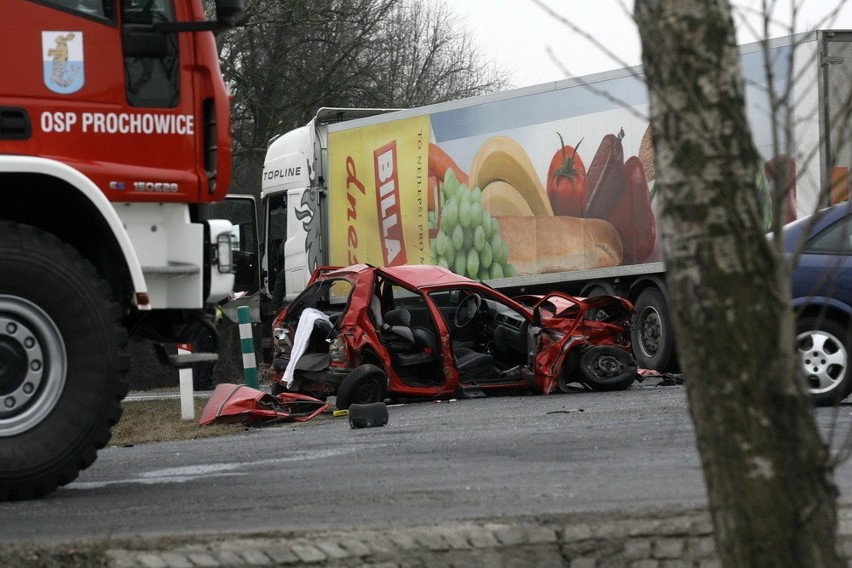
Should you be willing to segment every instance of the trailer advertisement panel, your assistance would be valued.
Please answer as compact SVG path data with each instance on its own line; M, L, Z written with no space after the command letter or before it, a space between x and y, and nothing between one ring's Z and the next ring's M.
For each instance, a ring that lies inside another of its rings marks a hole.
M347 196L331 200L330 263L343 265L362 262L378 265L433 262L475 279L492 280L506 277L558 273L660 262L659 199L654 190L655 178L647 89L639 69L590 77L569 85L558 83L386 115L367 123L356 121L329 132L330 194ZM794 138L783 148L776 148L766 70L768 65L776 92L782 92L791 77L791 46L775 46L767 59L761 50L742 53L747 113L761 161L756 166L756 185L767 231L771 226L772 201L781 195L771 181L777 175L792 182L786 195L788 222L816 205L823 177L813 148L804 156L796 155ZM806 43L799 46L799 68L793 88L795 114L782 118L796 124L818 124L814 49ZM800 127L795 138L806 139ZM848 182L840 193L848 195Z
M329 133L329 185L335 195L345 194L345 198L332 199L329 205L330 225L330 263L338 265L365 263L381 266L430 263L427 217L427 175L429 124L428 115L409 119Z

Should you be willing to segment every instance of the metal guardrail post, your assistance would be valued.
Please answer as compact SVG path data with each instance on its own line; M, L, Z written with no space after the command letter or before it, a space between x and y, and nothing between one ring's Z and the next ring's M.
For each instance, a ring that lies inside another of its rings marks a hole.
M256 360L251 323L251 309L247 306L239 306L237 310L243 362L244 374L244 383L251 388L259 389L259 385L257 375Z
M195 420L193 372L193 368L183 368L179 370L179 388L182 420ZM191 344L177 344L177 351L178 355L184 355L192 352L192 348Z

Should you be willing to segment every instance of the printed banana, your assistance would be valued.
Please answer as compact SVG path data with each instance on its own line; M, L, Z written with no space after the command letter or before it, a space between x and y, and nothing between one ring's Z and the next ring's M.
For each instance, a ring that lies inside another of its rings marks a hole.
M532 216L533 212L527 202L516 188L504 181L500 180L489 182L482 190L482 208L487 211L493 216Z
M470 169L470 186L485 190L493 182L500 181L504 182L519 192L534 215L553 216L553 211L543 186L527 154L517 142L506 136L496 136L487 140L476 154ZM507 192L511 188L504 188Z

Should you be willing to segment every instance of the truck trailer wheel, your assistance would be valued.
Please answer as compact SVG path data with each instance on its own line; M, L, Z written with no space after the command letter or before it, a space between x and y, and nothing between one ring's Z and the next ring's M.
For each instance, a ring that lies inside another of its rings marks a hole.
M123 377L131 361L126 351L127 334L120 324L120 309L110 298L108 286L97 275L94 268L73 248L52 235L35 228L10 222L0 222L0 465L0 501L24 499L45 495L74 480L81 470L94 463L97 450L108 442L111 428L121 416L120 402L128 390Z
M675 365L675 355L672 325L666 300L660 290L652 287L642 291L635 302L636 315L631 330L631 340L635 359L640 368L653 369L663 372L673 369Z

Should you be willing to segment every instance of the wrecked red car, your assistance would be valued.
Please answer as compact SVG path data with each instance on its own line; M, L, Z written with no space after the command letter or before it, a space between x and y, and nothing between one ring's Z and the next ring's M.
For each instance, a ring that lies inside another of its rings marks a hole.
M379 268L361 264L348 267L317 269L305 290L277 316L273 323L275 353L272 374L276 392L296 392L322 399L336 394L336 406L342 410L354 403L363 404L385 400L484 396L485 392L529 390L544 393L571 390L570 383L581 383L595 390L622 390L631 385L637 375L629 340L629 325L634 309L628 301L607 295L583 299L557 292L514 300L485 285L438 266L410 265Z

